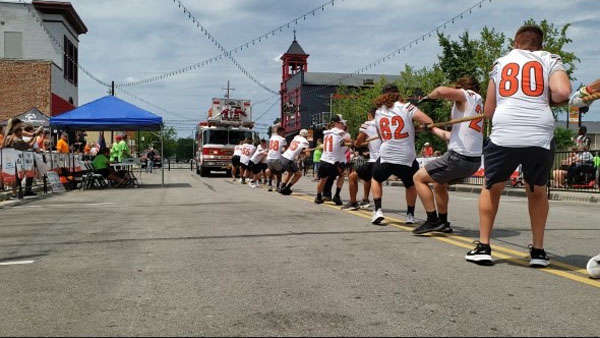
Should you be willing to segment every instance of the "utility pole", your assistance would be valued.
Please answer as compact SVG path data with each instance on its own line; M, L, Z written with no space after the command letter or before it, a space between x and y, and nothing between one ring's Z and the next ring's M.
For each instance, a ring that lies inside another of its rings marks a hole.
M113 80L111 83L111 96L115 96L115 84Z
M226 91L225 98L229 99L230 97L230 91L234 91L235 89L236 88L231 88L230 86L230 82L228 79L227 83L227 87L225 88L221 88Z

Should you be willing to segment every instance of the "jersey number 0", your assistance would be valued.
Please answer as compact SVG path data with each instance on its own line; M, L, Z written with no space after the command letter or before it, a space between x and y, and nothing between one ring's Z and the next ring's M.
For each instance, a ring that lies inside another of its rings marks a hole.
M540 97L544 92L544 82L542 65L536 61L531 61L524 64L522 68L516 63L510 63L505 66L502 71L499 89L499 94L504 97L509 97L517 93L519 86L519 82L517 77L520 71L522 71L522 75L521 88L524 95L532 97ZM535 88L531 87L532 71L535 82Z

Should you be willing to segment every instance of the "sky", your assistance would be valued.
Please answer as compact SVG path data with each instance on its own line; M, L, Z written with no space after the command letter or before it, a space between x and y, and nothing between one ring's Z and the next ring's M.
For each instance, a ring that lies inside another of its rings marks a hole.
M293 25L234 56L251 74L268 88L278 91L281 79L281 54L286 51L293 39L292 28L297 30L297 40L309 55L308 71L333 72L352 72L376 60L475 4L477 0L337 0L334 5ZM88 33L80 37L80 63L90 72L104 81L122 82L142 79L178 69L221 54L173 0L72 0L73 5L89 29ZM263 103L253 106L253 117L262 116L258 123L270 123L280 115L276 97L247 78L229 60L223 60L197 70L150 84L127 88L128 92L168 110L163 111L117 91L118 95L141 107L162 115L168 124L176 125L180 137L191 136L197 121L204 120L212 98L224 96L223 88L229 80L235 90L231 96ZM600 45L595 38L600 28L600 0L529 0L525 1L491 0L442 31L454 38L466 30L475 35L486 25L511 36L527 18L546 19L559 25L572 23L567 35L574 40L566 49L575 52L581 60L574 75L577 79L576 86L600 78ZM320 6L326 0L222 0L218 1L181 0L190 11L225 48L233 47L259 36L300 15ZM397 74L408 64L416 67L431 66L441 51L434 36L371 70L370 73ZM84 104L106 94L107 90L80 72L79 105ZM600 103L585 116L583 120L600 120Z

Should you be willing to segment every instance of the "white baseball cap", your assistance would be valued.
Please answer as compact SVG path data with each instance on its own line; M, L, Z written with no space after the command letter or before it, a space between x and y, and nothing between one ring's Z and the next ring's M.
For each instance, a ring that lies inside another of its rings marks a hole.
M305 129L301 129L299 133L300 135L304 137L308 136L308 130Z

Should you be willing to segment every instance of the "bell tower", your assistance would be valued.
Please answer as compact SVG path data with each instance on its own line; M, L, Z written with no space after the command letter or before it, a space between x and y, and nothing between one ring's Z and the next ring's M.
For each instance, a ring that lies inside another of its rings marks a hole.
M309 56L304 51L296 39L296 33L294 29L294 39L286 53L281 56L282 64L282 78L280 94L281 94L281 107L282 117L281 115L282 125L287 129L296 129L296 124L299 124L299 110L294 114L289 114L293 112L288 108L292 105L299 108L300 102L300 93L301 87L290 89L287 86L287 81L299 72L308 72L308 67L307 60Z

